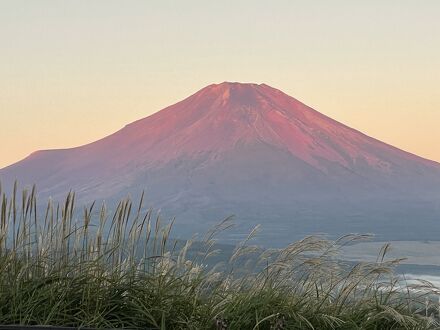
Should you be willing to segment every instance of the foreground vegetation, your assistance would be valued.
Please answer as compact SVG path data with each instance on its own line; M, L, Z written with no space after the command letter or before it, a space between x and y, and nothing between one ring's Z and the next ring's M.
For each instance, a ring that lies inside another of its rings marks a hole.
M337 259L339 247L363 237L347 236L333 242L317 237L308 237L281 250L264 250L250 244L256 230L229 255L226 263L211 264L210 259L222 252L216 250L216 235L232 225L228 218L203 237L183 243L169 239L173 223L162 224L159 217L153 218L153 211L143 209L143 198L135 205L129 200L122 201L110 216L104 205L97 209L94 204L77 213L74 209L74 194L69 194L62 206L49 202L45 210L37 210L35 189L18 195L16 191L8 198L0 189L0 324L51 325L106 328L180 329L431 329L438 327L434 319L425 317L426 301L433 288L427 283L420 283L416 288L403 284L394 277L392 271L398 260L386 260L388 245L384 247L375 263L346 264Z

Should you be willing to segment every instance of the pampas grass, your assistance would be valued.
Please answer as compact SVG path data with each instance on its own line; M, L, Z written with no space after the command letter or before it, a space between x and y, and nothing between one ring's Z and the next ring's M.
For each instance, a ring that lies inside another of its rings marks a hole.
M37 209L36 190L23 191L20 197L15 184L12 196L0 193L0 324L44 325L107 328L178 329L435 329L438 325L434 319L425 316L425 310L432 310L430 296L436 290L426 282L416 286L405 285L393 275L393 268L400 260L387 260L388 245L383 247L376 262L352 264L341 261L338 255L340 247L366 237L350 235L331 241L318 237L307 237L280 250L262 249L251 244L253 236L257 234L258 227L226 257L224 263L210 265L209 260L223 252L216 250L216 236L231 227L232 221L229 217L201 238L181 242L171 239L173 222L165 223L151 211L144 208L144 195L136 205L130 199L122 200L111 215L104 205L97 207L94 203L81 210L75 210L75 193L69 193L62 204L48 203L44 211Z

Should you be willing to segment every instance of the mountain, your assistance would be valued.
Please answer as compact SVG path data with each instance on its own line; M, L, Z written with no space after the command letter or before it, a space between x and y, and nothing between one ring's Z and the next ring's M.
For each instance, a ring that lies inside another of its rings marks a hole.
M53 197L59 199L70 189L76 191L81 201L106 199L109 204L128 194L136 195L145 188L151 206L164 209L165 214L176 216L182 232L203 228L228 215L235 214L242 230L256 223L262 223L267 231L266 240L287 241L295 237L316 232L324 232L334 235L362 231L375 232L389 239L431 239L440 233L440 164L406 152L367 136L320 113L278 90L267 85L232 83L227 82L208 86L182 101L126 126L118 132L90 144L70 149L37 151L22 161L0 170L0 179L5 187L10 187L15 179L24 184L37 184L41 198Z

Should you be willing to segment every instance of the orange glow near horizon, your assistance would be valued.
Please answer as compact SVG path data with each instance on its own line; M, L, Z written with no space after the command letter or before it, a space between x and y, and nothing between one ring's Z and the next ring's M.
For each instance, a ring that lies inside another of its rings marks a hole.
M415 154L440 162L440 94L438 90L440 83L440 21L437 16L440 11L440 1L371 1L363 3L339 0L332 2L281 1L267 5L250 1L235 2L233 7L224 4L199 1L176 3L165 1L153 5L142 1L132 1L129 7L114 1L42 2L10 1L3 2L0 14L0 39L2 43L0 60L0 168L20 160L35 150L72 147L92 142L114 132L130 122L147 116L186 97L209 84L230 81L264 83L277 88L330 117L373 137Z

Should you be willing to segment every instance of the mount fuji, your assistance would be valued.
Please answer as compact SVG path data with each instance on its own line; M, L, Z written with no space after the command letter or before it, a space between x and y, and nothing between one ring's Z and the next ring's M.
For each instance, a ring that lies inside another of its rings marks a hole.
M37 151L21 161L0 170L0 180L4 187L11 187L16 179L23 185L37 184L40 199L51 197L59 200L70 190L74 190L81 201L104 200L110 205L128 194L136 197L143 189L151 206L170 216L176 216L178 229L183 233L198 231L231 214L235 214L238 225L244 232L256 223L263 224L262 239L266 244L275 245L284 243L311 233L322 232L335 236L351 232L372 232L385 239L400 239L415 240L436 239L440 233L440 164L417 156L386 144L348 127L318 112L280 91L265 84L235 83L226 82L207 86L184 100L126 126L117 132L93 143L70 149Z

